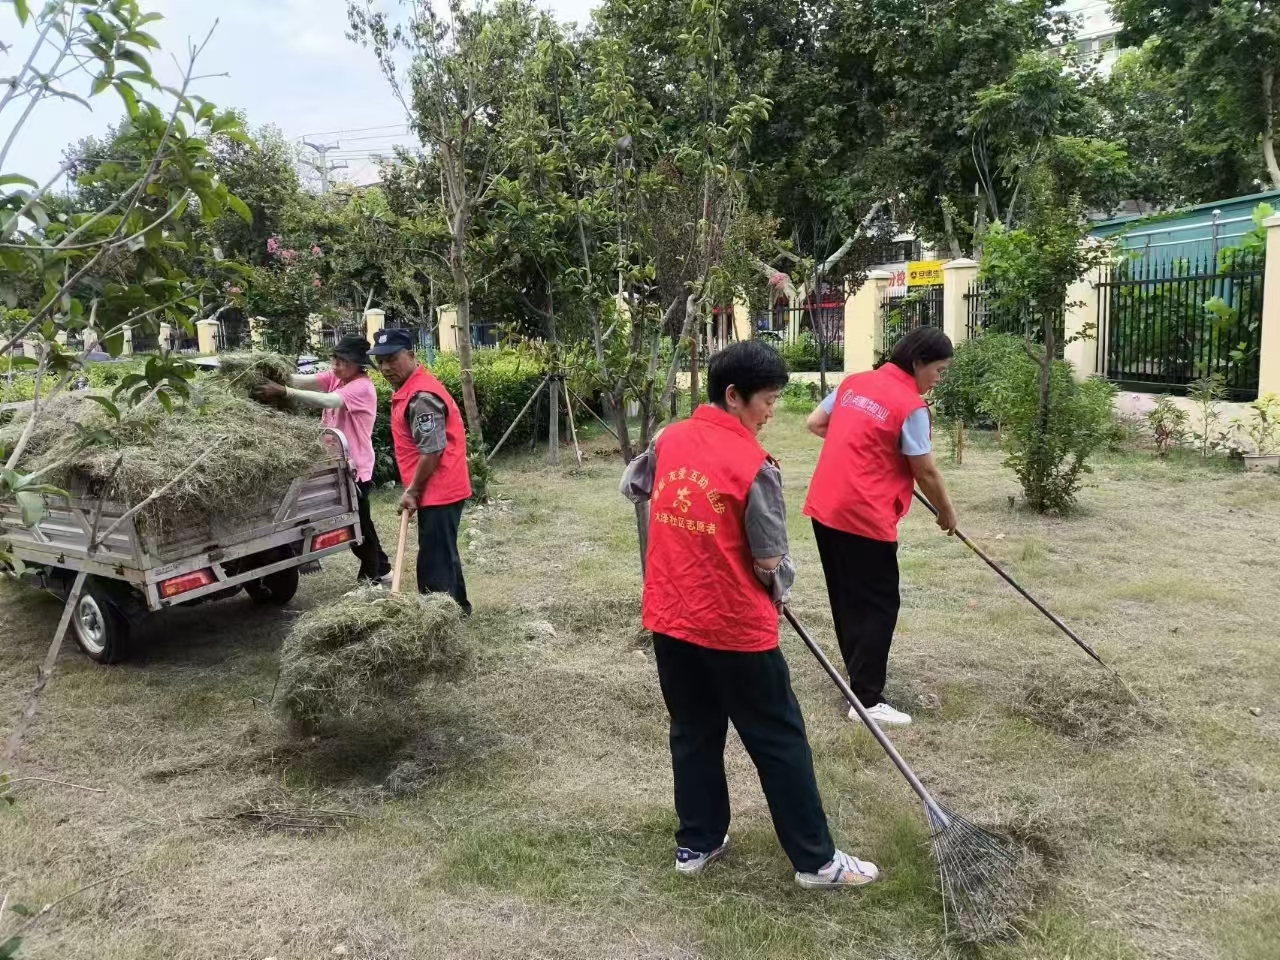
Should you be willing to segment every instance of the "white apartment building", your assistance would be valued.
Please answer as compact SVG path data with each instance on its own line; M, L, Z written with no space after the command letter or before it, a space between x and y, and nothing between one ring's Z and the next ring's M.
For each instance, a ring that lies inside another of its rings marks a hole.
M1109 73L1121 52L1117 40L1122 25L1114 19L1108 0L1066 0L1061 4L1060 9L1077 17L1080 23L1080 30L1074 43L1075 55L1088 62L1096 62L1099 71L1105 75Z

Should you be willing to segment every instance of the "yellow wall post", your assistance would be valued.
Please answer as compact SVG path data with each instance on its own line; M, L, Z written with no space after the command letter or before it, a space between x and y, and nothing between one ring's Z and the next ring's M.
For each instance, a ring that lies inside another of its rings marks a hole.
M844 373L864 372L873 368L878 353L882 348L882 326L879 322L881 303L888 290L892 276L888 271L872 270L867 275L867 279L855 293L845 301Z
M970 286L977 278L979 267L977 262L967 258L958 258L943 265L943 331L951 340L953 344L958 344L968 336L967 324L968 306L965 296Z
M219 324L217 320L206 319L196 322L197 332L198 352L203 355L210 355L217 352L217 335Z
M378 309L369 309L364 313L366 338L371 345L374 343L377 332L383 329L385 325L385 311Z
M1260 352L1259 395L1264 396L1270 393L1280 394L1280 214L1269 217L1263 221L1267 239L1264 278Z
M753 334L751 326L750 306L746 301L735 300L733 304L733 320L734 338L738 341L743 341L751 339Z
M456 307L451 304L438 308L438 317L440 348L441 352L458 353L459 335L457 313Z
M1073 376L1078 380L1084 380L1097 373L1099 296L1098 283L1102 275L1099 271L1091 271L1088 275L1072 284L1067 290L1064 320L1064 331L1067 342L1064 348L1064 359L1071 363Z

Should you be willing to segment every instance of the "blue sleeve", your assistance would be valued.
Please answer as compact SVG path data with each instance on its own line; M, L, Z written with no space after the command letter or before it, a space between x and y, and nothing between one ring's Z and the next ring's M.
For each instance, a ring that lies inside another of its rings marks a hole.
M927 408L921 407L911 413L903 423L900 441L900 451L907 456L920 456L932 452L929 412Z
M838 389L828 394L821 402L820 408L829 415L833 413L835 405Z

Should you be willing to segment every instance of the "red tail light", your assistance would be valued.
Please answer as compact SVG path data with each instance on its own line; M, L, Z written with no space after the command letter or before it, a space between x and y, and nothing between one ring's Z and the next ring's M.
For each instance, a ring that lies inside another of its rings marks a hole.
M191 591L214 583L216 579L212 571L206 568L195 572L168 579L162 582L159 588L162 598L170 598L179 594Z
M334 530L317 536L313 539L312 550L316 551L326 549L353 540L354 536L353 528L347 527Z

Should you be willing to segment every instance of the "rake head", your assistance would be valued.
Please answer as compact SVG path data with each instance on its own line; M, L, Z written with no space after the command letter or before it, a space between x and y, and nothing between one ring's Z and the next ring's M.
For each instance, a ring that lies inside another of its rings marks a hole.
M940 873L947 930L961 940L975 943L997 939L1015 932L1015 922L1030 904L1040 877L1040 861L1030 850L1010 838L985 830L942 806L927 805L933 851Z

